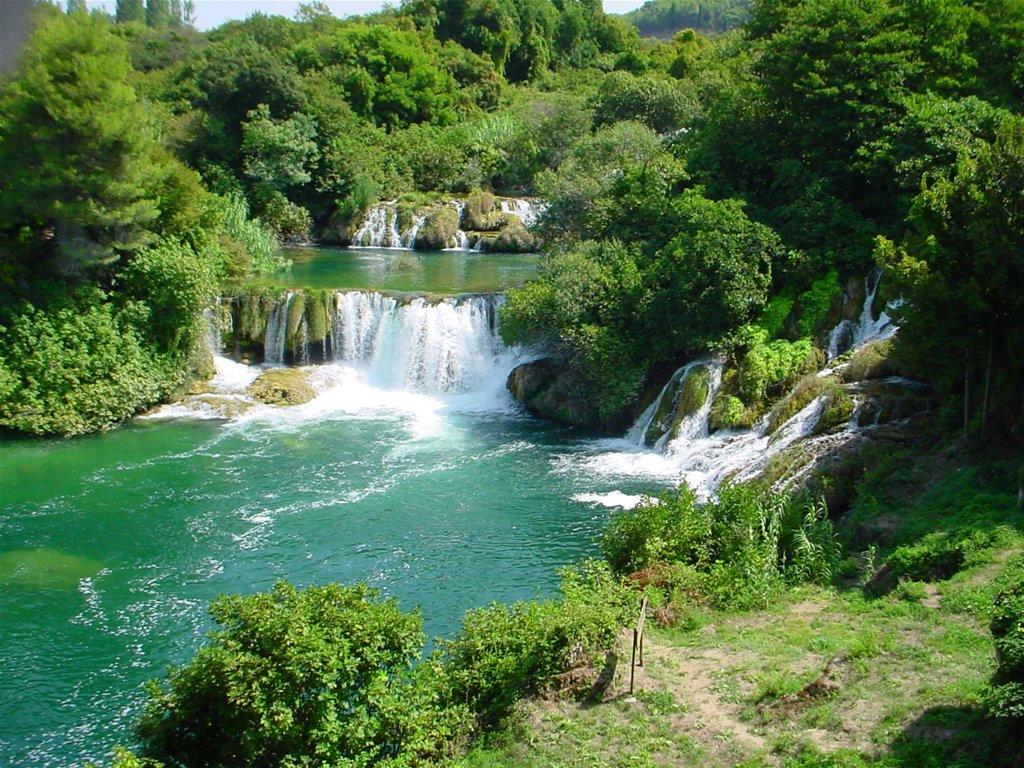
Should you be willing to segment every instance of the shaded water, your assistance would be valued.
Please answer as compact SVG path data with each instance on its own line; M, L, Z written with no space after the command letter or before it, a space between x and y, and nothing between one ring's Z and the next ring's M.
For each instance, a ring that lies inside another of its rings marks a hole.
M292 262L291 267L261 280L262 284L298 288L326 288L352 290L405 291L442 294L469 293L501 291L524 282L536 275L539 262L538 254L471 253L455 251L429 252L363 248L355 249L304 246L285 249L285 254Z

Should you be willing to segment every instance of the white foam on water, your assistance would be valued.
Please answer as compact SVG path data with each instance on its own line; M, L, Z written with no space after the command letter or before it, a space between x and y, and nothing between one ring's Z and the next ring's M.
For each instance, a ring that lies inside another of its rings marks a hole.
M633 509L643 503L650 501L650 497L643 495L633 495L624 493L618 490L602 493L579 493L572 496L573 501L611 508Z

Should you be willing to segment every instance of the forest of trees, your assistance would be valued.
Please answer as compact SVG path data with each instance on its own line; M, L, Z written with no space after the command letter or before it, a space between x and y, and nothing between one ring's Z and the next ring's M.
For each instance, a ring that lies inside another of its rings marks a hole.
M708 34L724 32L738 27L748 20L752 3L748 0L648 0L644 5L624 15L644 36L668 39L682 29L691 29Z
M0 425L21 431L70 434L108 426L171 394L201 368L194 317L221 283L276 268L274 238L338 235L374 201L423 192L467 193L477 189L540 195L550 204L539 228L548 246L542 278L510 296L504 317L508 339L547 344L579 374L580 387L602 417L629 411L654 370L710 348L731 350L737 360L773 357L745 406L799 358L840 276L863 273L877 263L887 267L889 290L907 298L901 344L948 396L949 422L1011 434L1022 420L1021 293L1001 290L1024 278L1022 247L1023 16L1020 0L813 0L760 2L744 29L710 38L688 29L663 42L643 39L626 21L603 13L597 0L413 0L375 15L341 20L316 3L303 6L294 20L257 14L201 34L189 27L190 3L122 0L114 19L72 3L67 14L43 5L38 30L0 97L2 304L0 340ZM795 307L803 319L787 322L781 307Z

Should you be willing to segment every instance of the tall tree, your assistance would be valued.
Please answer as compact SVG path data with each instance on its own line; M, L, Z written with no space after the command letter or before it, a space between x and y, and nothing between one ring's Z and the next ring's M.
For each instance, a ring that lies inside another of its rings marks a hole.
M67 0L66 5L66 10L68 14L79 12L87 12L87 8L85 0Z
M144 0L116 0L115 18L118 23L133 22L145 22L146 14Z
M976 419L978 433L994 429L996 416L1002 431L1010 431L1024 419L1024 317L1024 294L1018 288L1024 281L1024 119L1014 116L1004 120L994 141L972 155L963 155L952 172L926 181L909 217L909 233L901 247L880 239L879 259L891 272L907 299L899 340L906 354L919 359L939 385L962 400L965 428Z
M171 18L169 0L146 0L146 21L147 25L155 28L169 25Z
M129 81L130 66L125 42L113 33L108 20L90 13L74 17L60 16L39 27L25 51L18 72L0 92L0 167L5 168L0 181L0 241L16 242L33 254L56 252L69 272L87 263L113 260L121 252L135 249L150 239L148 226L158 214L155 190L166 168L158 156L150 121Z

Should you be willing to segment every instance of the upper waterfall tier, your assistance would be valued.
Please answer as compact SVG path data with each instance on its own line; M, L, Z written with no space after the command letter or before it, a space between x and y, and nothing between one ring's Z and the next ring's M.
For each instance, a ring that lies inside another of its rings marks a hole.
M351 237L350 245L355 248L366 248L480 251L528 251L534 249L535 241L528 231L535 223L543 209L543 204L538 201L524 198L500 198L484 195L469 199L455 198L417 206L396 201L386 201L372 206L366 211Z
M497 376L502 381L507 369L497 370L501 356L508 354L498 336L498 311L505 298L500 294L476 294L432 300L422 296L403 297L365 291L291 291L273 297L257 293L221 301L213 314L222 340L221 347L228 353L276 365L339 362L354 365L379 384L412 391L451 393L469 391Z

